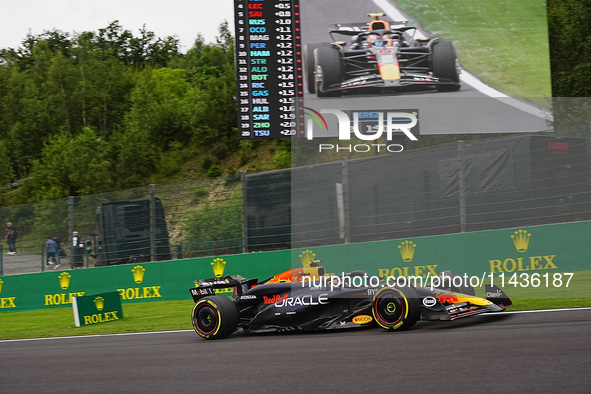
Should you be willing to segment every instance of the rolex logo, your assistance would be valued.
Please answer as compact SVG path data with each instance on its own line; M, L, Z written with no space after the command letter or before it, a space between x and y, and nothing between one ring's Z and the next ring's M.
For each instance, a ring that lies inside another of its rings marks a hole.
M139 265L137 265L131 270L133 275L133 280L134 278L135 283L142 283L142 282L144 278L145 268Z
M310 266L315 260L316 255L313 251L309 250L304 250L299 256L301 260L302 266L306 268Z
M529 234L526 230L519 230L514 232L514 234L510 236L513 240L514 245L517 251L521 253L525 252L528 250L529 242L531 236L530 232Z
M105 301L103 297L102 297L99 296L94 299L94 303L98 311L102 311L104 307L104 303Z
M402 258L404 262L410 262L412 261L414 257L414 253L416 246L416 244L415 244L411 241L406 240L401 243L398 247Z
M211 263L215 277L222 277L224 273L226 263L223 259L219 258L215 258Z
M71 276L70 274L66 272L63 272L59 275L58 280L59 278L60 287L65 290L66 289L68 289L70 282Z

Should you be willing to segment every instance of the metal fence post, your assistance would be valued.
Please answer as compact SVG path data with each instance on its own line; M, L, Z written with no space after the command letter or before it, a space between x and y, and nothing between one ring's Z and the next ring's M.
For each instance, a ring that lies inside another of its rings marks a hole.
M342 184L343 204L344 218L343 222L344 226L344 243L347 244L350 242L350 209L349 186L349 171L348 160L344 156L342 164Z
M156 211L155 196L155 184L150 184L150 199L149 203L150 215L150 261L156 261L156 248L155 244L156 224L156 214L155 209Z
M242 195L242 229L243 227L242 236L242 245L241 249L242 253L246 253L248 248L248 228L246 207L247 203L246 202L247 182L246 171L241 171Z
M183 257L183 246L182 242L179 242L176 246L176 258L178 259L182 259Z
M69 243L70 247L70 265L73 269L74 257L74 248L72 240L72 235L75 230L74 205L74 196L68 196L68 204L69 226L69 231L67 239Z
M460 229L461 233L466 232L466 208L465 185L465 179L463 157L463 141L459 139L458 144L458 173L459 195L459 201Z

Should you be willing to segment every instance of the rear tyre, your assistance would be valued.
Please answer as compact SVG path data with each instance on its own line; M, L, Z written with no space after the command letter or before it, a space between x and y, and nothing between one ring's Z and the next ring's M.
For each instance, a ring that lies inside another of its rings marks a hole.
M433 72L434 76L443 82L451 82L451 84L436 85L436 89L439 91L456 91L460 89L460 82L457 57L454 44L449 41L439 40L432 45L431 52Z
M315 67L314 52L316 48L327 47L331 44L327 43L312 43L304 46L303 55L303 59L305 70L306 87L309 93L313 94L316 92L315 73Z
M339 84L342 80L342 73L343 69L339 50L333 47L321 47L315 49L314 53L315 73L315 90L318 97L333 97L340 96L341 94L340 90L327 90L333 85Z
M397 330L399 331L409 329L419 320L421 308L419 299L414 289L410 287L402 288L384 288L377 293L373 300L372 311L374 319L378 325L385 329L390 331Z
M238 323L238 311L235 305L228 297L220 296L209 296L199 299L195 304L192 311L192 324L197 334L206 339L219 339L224 338L233 333L237 327Z

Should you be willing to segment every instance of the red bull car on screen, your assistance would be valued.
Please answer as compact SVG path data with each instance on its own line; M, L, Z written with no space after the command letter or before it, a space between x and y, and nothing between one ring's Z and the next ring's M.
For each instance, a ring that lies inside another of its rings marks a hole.
M337 24L329 29L332 42L306 44L303 53L307 90L319 96L339 96L344 92L365 89L386 89L393 90L411 87L435 88L439 91L457 91L460 87L460 68L454 44L439 38L430 38L417 34L416 27L406 26L405 22L390 22L380 19L384 13L368 14L376 19L368 23L351 23Z

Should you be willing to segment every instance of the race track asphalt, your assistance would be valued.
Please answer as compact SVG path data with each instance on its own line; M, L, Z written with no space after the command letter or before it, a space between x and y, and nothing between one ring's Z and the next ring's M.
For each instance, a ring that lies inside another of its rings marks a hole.
M283 334L247 335L238 333L224 340L212 341L203 340L191 331L33 340L0 341L0 393L108 393L261 392L464 392L525 393L588 392L591 382L589 371L591 348L591 309L528 313L508 313L476 317L452 322L419 322L411 331L388 333L378 328L305 334Z

